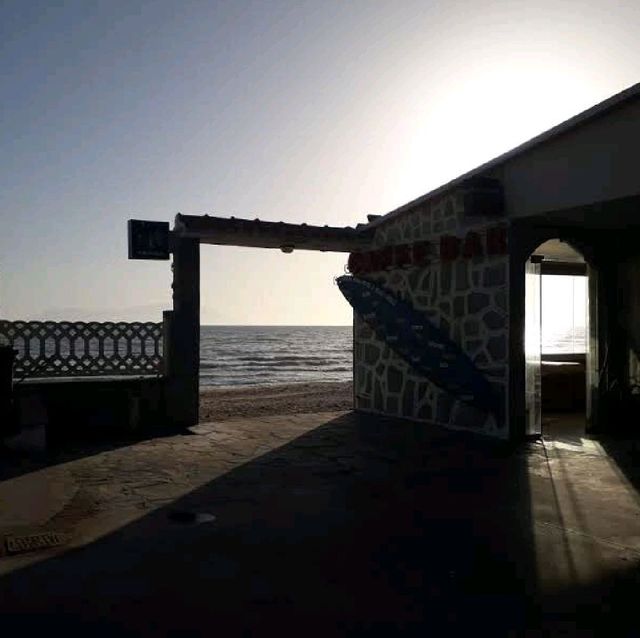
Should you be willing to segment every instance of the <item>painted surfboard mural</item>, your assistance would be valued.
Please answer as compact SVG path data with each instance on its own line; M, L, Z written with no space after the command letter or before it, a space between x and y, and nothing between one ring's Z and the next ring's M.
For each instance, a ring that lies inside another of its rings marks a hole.
M418 311L409 303L399 298L378 285L363 279L345 275L337 278L336 282L342 293L358 315L375 330L377 337L384 341L417 372L461 401L492 413L500 423L502 412L500 402L490 383L464 351L422 313Z

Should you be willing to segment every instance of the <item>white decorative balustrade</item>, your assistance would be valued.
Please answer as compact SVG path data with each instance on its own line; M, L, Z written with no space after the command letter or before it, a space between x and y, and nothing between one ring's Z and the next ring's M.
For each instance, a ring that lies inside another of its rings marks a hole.
M163 324L150 322L123 322L13 321L0 320L0 343L9 343L17 352L14 373L15 378L46 377L72 377L138 375L158 375L163 373Z

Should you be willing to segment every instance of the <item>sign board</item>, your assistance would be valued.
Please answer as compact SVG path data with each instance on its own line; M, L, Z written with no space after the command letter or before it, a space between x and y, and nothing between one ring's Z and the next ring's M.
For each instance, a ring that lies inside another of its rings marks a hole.
M162 222L130 219L128 222L128 259L169 260L169 222Z

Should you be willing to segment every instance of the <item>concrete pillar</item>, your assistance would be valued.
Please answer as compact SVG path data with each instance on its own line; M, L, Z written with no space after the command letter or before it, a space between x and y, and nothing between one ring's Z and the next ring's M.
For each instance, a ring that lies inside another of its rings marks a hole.
M200 267L199 244L197 240L176 238L173 248L173 312L164 314L165 330L165 371L167 378L167 413L173 423L182 426L190 426L199 422L199 360L200 338Z
M524 439L526 432L525 365L525 263L530 253L529 245L524 240L524 233L516 227L511 227L508 239L509 253L509 347L508 414L509 440L519 441Z
M599 400L600 386L600 372L603 362L602 358L603 352L600 347L601 339L601 317L604 306L600 298L602 287L600 281L601 275L592 258L587 268L588 282L588 311L589 329L586 368L586 432L593 432L597 431L599 424L600 404Z
M618 426L619 413L622 406L621 402L627 378L628 362L628 342L625 332L620 325L621 300L619 259L614 247L603 243L600 254L599 273L598 310L598 334L600 345L600 384L597 395L600 405L595 413L595 429L600 431Z

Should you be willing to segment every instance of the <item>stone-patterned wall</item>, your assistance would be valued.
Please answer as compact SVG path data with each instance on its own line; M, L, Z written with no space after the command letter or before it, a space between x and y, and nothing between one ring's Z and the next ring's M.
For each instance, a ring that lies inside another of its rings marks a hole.
M507 255L486 255L444 262L436 257L429 266L402 268L369 274L364 277L412 303L416 309L423 312L467 353L504 399L504 415L508 414L507 396L508 380L508 259ZM508 427L482 411L457 400L417 373L382 341L365 322L355 315L354 346L354 373L356 408L437 423L448 427L470 429L503 438L508 436ZM374 239L374 248L426 240L437 243L442 234L463 237L470 230L482 232L484 228L496 225L496 221L485 218L465 218L462 194L452 194L404 213L378 227Z

